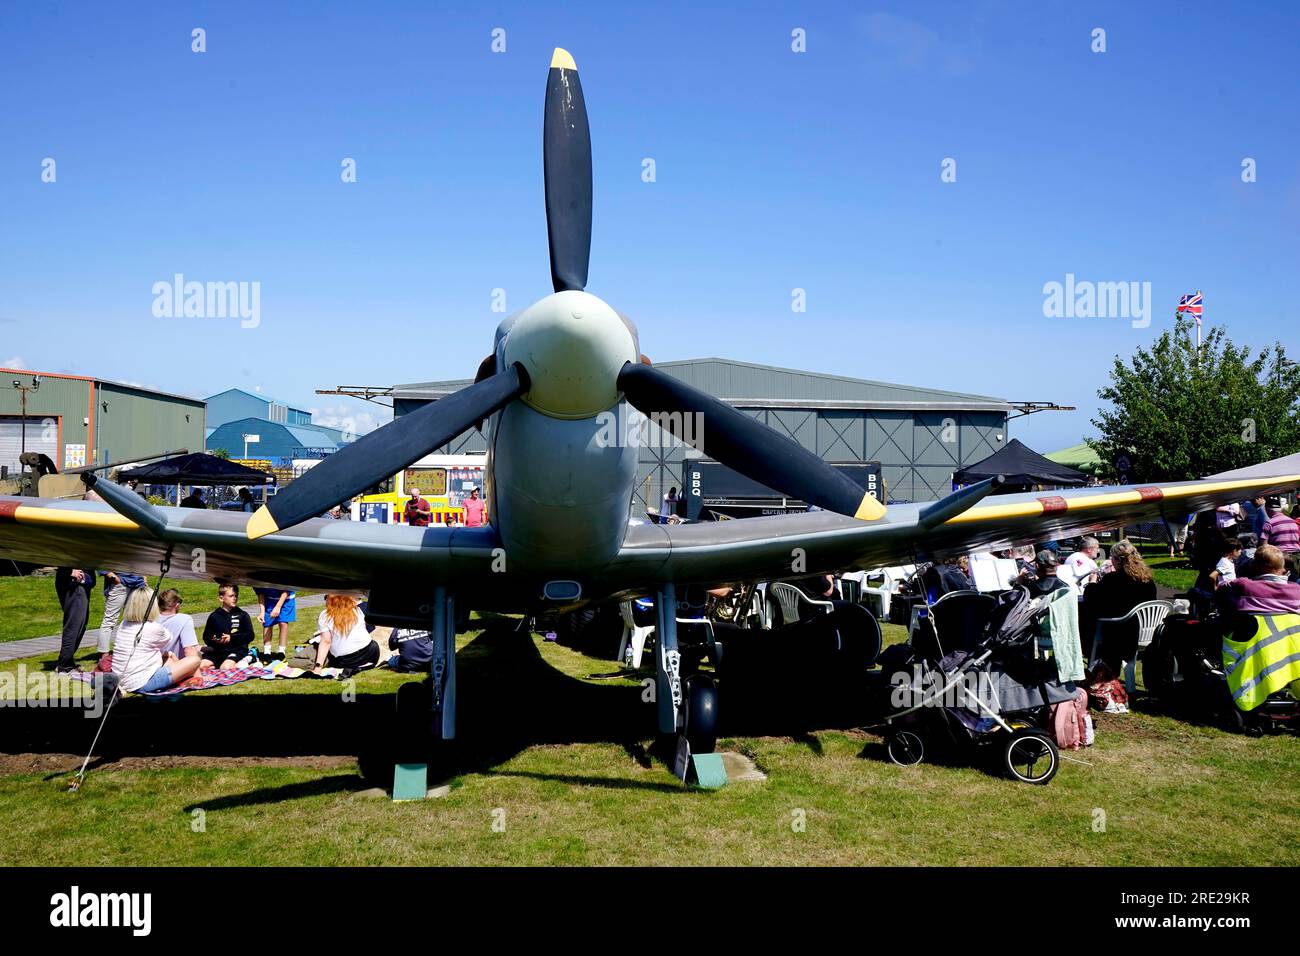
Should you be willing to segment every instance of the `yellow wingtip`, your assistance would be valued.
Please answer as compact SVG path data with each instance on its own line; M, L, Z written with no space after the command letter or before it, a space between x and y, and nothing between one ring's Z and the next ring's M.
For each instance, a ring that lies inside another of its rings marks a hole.
M263 506L251 516L247 524L246 531L247 536L251 541L280 530L278 526L267 507Z
M886 514L886 507L868 492L863 498L854 516L856 519L869 521L881 518Z
M568 51L557 47L554 50L550 66L552 68L566 69L577 71L576 62Z

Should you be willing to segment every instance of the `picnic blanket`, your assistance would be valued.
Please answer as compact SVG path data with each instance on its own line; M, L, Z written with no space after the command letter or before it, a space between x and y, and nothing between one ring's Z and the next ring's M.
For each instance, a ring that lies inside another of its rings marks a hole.
M258 666L252 666L243 668L226 670L212 668L201 671L179 684L155 692L140 692L142 696L157 697L171 696L190 691L205 690L220 686L228 686L249 680L262 678L268 675L274 676L269 669Z

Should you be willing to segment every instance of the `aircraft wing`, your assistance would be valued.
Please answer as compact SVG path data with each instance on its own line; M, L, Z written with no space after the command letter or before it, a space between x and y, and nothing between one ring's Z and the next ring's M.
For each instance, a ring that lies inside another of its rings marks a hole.
M898 565L946 555L1004 548L1167 519L1180 522L1189 514L1258 496L1286 492L1300 485L1300 474L1241 480L1197 481L1131 486L1110 486L1045 493L1022 493L987 497L936 524L933 503L891 505L882 520L864 522L825 511L677 525L642 525L631 528L610 577L646 582L665 581L705 583L786 577L796 574Z
M169 576L286 587L363 590L399 579L421 579L455 586L459 580L488 574L499 539L492 528L432 526L425 528L316 518L254 542L246 536L248 513L162 507L151 509L163 520L165 541L100 502L0 496L0 558L46 566L70 566L156 575L170 543L174 548Z

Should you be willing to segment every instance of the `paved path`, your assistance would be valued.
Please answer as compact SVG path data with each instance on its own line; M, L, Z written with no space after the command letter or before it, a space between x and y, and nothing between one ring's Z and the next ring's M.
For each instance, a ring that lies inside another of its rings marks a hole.
M50 636L0 643L0 661L9 661L17 659L56 653L60 650L61 634L55 634ZM296 598L296 604L299 609L320 606L324 604L324 594L316 594ZM79 649L83 651L96 646L100 629L96 628L87 630ZM196 632L201 635L209 613L199 613L193 615ZM259 610L258 604L243 607L255 620Z

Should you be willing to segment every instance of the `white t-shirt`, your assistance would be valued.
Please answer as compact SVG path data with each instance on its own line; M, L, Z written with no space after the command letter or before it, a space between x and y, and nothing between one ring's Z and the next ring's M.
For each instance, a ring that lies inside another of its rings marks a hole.
M1217 586L1221 587L1237 578L1235 565L1229 557L1225 556L1220 558L1216 565L1215 569L1218 573L1219 577Z
M132 692L145 685L163 663L162 653L173 641L172 635L158 622L148 622L143 624L124 625L118 629L112 657L113 672L119 677L121 690Z
M336 657L348 655L364 649L372 640L370 633L366 631L364 614L358 608L355 613L356 622L348 633L340 634L335 628L326 611L322 611L319 616L317 630L323 635L328 633L331 637L330 654Z
M1066 578L1067 582L1080 586L1099 570L1095 560L1082 551L1078 551L1071 554L1058 570L1058 576Z
M171 653L180 658L184 656L184 650L190 647L197 646L198 642L192 616L183 612L170 615L160 615L157 621L171 635L173 640L168 647L163 648L164 653Z

